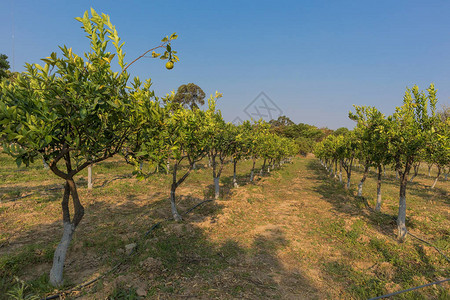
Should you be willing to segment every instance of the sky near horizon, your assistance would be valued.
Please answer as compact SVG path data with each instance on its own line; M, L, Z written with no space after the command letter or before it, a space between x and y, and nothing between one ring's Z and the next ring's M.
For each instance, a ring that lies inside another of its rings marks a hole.
M8 55L11 66L16 71L24 71L24 63L38 63L61 45L72 47L75 53L81 54L89 49L89 43L75 18L91 8L109 15L125 45L126 61L131 61L147 50L159 44L162 37L177 31L179 38L171 45L181 59L172 70L166 70L161 59L143 58L128 69L132 76L138 76L142 79L151 78L156 95L162 96L181 85L192 82L200 86L208 95L218 91L224 94L218 105L226 121L249 119L249 115L268 115L268 107L275 118L278 114L286 115L293 121L334 129L341 127L353 128L354 122L347 118L353 104L375 106L388 116L396 107L401 105L405 89L416 84L424 91L433 82L438 90L438 107L450 104L450 1L442 0L418 1L411 0L387 1L198 1L62 1L0 0L0 53Z

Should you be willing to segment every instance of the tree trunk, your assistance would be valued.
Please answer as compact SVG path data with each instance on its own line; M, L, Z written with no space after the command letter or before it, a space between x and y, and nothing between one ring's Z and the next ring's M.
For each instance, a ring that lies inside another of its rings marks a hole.
M338 169L337 165L338 163L336 159L334 166L335 164L334 178L338 177L337 176Z
M351 174L353 161L353 157L352 159L345 163L344 168L346 172L347 176L347 182L345 186L347 190L350 189L351 179ZM343 161L342 164L344 163Z
M262 167L261 167L259 175L262 176L264 172L264 169L266 165L266 158L264 158L264 161Z
M418 163L414 165L414 173L412 177L410 178L410 182L413 182L414 178L418 175L420 164L421 163Z
M366 164L364 171L363 176L359 184L358 185L358 192L357 196L361 197L362 196L363 186L364 183L366 179L368 171L368 164Z
M61 202L63 214L63 235L59 244L56 249L54 253L53 264L49 275L51 284L56 287L62 285L63 281L63 270L65 258L72 236L74 229L73 225L70 221L70 213L68 203L69 205L70 189L67 181L64 187L64 193L62 202Z
M177 210L176 205L175 198L176 200L176 186L175 188L172 184L170 196L171 206L171 212L173 217L176 222L181 221L182 219Z
M397 223L398 227L398 238L400 242L403 242L406 238L407 231L406 226L406 190L408 181L407 178L407 173L406 171L400 175L401 180L400 184L399 203L399 207Z
M339 182L341 183L343 182L342 173L342 162L340 162L339 167Z
M256 160L254 159L253 158L253 163L250 176L250 182L253 182L254 178L254 172Z
M214 177L214 181L215 193L215 198L216 200L219 199L220 192L219 187L219 185L220 177Z
M380 164L378 167L377 190L377 197L375 211L378 211L378 213L381 209L381 202L382 201L381 194L381 181L382 175L381 177L382 168Z
M60 242L57 247L54 253L53 263L52 267L50 271L49 281L53 286L58 287L63 284L63 271L66 254L71 242L73 234L75 230L75 226L70 222L63 222L64 226L63 235Z
M431 185L431 189L435 189L434 188L440 176L441 172L441 168L438 164L437 168L438 166L438 172L437 177L436 177L434 182L432 186Z
M352 166L353 164L353 157L350 161L350 163L348 167L348 171L347 176L348 177L347 182L347 189L350 189L351 181Z
M92 189L93 188L92 177L92 165L89 165L88 168L88 189Z
M62 202L61 202L63 214L63 223L64 227L63 231L63 235L60 242L57 247L54 254L53 263L50 273L50 283L54 286L61 286L63 282L63 271L66 254L76 228L84 215L84 208L80 203L75 183L72 178L68 178L64 187L64 193ZM70 220L69 201L69 196L72 196L74 211L74 215L72 221Z
M211 155L212 164L213 176L214 185L215 191L215 199L217 200L219 197L219 184L220 172L217 170L216 155Z
M428 164L428 177L432 176L431 175L431 172L432 164Z
M177 210L176 205L176 198L177 178L177 171L178 163L176 163L174 164L173 173L173 178L172 182L170 195L171 209L172 215L175 221L181 221L182 219L180 215Z
M236 175L236 168L237 162L236 158L233 162L233 185L236 189L238 187Z

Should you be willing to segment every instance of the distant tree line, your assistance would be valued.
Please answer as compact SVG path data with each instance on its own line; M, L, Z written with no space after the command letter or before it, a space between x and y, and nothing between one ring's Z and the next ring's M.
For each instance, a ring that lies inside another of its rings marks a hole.
M333 133L333 130L326 128L319 128L315 126L302 123L295 124L289 117L285 116L280 116L278 119L269 121L272 131L277 134L294 140L297 145L299 150L299 154L305 156L309 153L312 153L316 144L324 139L329 135ZM346 128L340 128L335 131L338 132L349 130Z

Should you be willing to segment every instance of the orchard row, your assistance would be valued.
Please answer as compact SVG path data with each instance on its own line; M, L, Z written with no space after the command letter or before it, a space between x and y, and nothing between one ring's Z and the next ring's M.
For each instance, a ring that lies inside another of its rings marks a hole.
M407 233L405 221L406 217L406 192L408 180L412 181L417 174L420 163L425 161L429 166L436 165L438 172L437 176L431 188L435 186L442 172L450 167L450 139L449 135L450 121L446 112L436 113L437 96L433 83L427 90L428 94L421 92L417 86L406 90L402 106L396 108L395 112L387 117L374 107L355 106L355 112L350 112L349 117L357 122L355 129L347 134L338 136L331 135L316 145L315 154L330 173L338 174L338 169L342 181L342 169L346 171L347 179L346 187L349 188L353 165L357 159L364 167L364 173L358 187L358 196L362 196L362 188L370 167L377 168L378 174L376 212L381 210L381 184L382 172L386 166L391 166L396 172L400 183L398 216L397 220L399 240L403 241ZM412 169L415 173L409 178Z
M234 165L234 182L236 186L236 170L239 160L253 159L252 181L257 157L264 160L263 169L282 164L284 160L298 153L297 145L288 138L281 137L269 131L270 125L263 122L247 123L237 126L225 122L216 107L216 100L222 96L218 93L209 99L208 110L203 110L192 106L188 108L177 101L174 92L159 100L151 89L151 79L141 82L138 77L131 79L127 70L137 59L128 64L124 60L123 46L115 28L111 23L108 15L96 13L92 8L90 16L87 11L82 18L77 18L90 41L91 52L78 56L67 46L60 47L62 57L54 53L41 60L46 64L27 64L25 72L0 83L0 139L3 143L3 150L16 160L17 165L23 164L28 165L37 159L43 159L53 173L65 181L62 205L62 213L64 228L63 236L55 251L53 264L50 274L50 282L57 287L63 283L63 269L65 257L74 232L84 215L84 208L79 198L74 177L87 167L121 153L128 162L135 165L137 178L143 179L158 171L171 170L173 179L171 184L170 203L174 220L182 220L176 208L175 191L194 169L195 163L208 156L211 160L216 199L219 194L219 181L225 161L232 160ZM171 62L169 70L178 59L170 44L177 36L173 34L162 39L161 44L145 53L153 50L152 55ZM111 64L114 58L118 60L119 72L113 70ZM68 206L71 198L74 210L72 216ZM164 54L155 53L156 49L164 49ZM144 161L149 168L141 168Z

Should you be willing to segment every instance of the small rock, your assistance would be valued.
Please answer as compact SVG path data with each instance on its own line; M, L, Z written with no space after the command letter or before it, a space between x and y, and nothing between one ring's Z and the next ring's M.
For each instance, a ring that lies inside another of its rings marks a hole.
M137 244L136 243L133 243L129 244L125 246L125 250L127 255L131 254L132 251L136 248Z
M137 295L141 297L145 297L147 295L147 291L142 287L138 287L136 291Z

